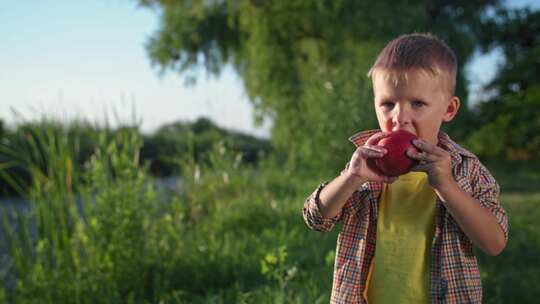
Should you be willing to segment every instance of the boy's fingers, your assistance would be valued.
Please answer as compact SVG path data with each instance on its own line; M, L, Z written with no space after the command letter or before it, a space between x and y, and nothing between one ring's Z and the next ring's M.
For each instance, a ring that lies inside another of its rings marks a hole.
M439 156L445 155L446 151L440 147L436 145L433 145L421 139L416 139L411 143L420 150L427 153L432 155Z
M372 145L372 146L377 144L382 138L386 137L391 133L383 132L378 132L373 135L366 141L365 145Z
M361 155L365 158L379 158L383 156L384 156L384 152L379 151L372 149L370 149L365 147L360 150Z
M421 139L416 139L412 141L413 145L415 146L422 151L425 151L429 153L434 153L436 149L436 146L432 145Z
M436 161L437 160L437 156L432 154L430 154L424 151L425 152L419 152L415 151L412 149L408 149L406 152L407 156L411 157L412 158L421 162L427 163Z
M374 145L368 145L364 146L364 148L376 151L382 153L387 153L387 149L385 149L385 148Z

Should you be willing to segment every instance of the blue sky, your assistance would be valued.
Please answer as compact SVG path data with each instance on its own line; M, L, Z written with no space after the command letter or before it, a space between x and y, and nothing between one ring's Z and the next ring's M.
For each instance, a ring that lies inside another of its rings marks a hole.
M0 15L2 22L0 29L0 118L9 123L16 121L12 108L29 119L46 114L65 119L82 117L95 121L103 121L106 112L112 123L116 121L113 112L117 112L120 120L129 120L134 106L136 115L142 119L142 131L151 132L164 123L180 120L193 120L201 116L209 117L222 127L247 132L258 136L269 137L270 121L258 129L253 123L251 106L243 91L241 81L231 68L226 69L219 79L202 77L195 86L184 87L181 76L170 73L160 77L157 70L152 68L144 47L148 38L158 27L158 13L145 8L138 8L136 1L120 0L38 1L22 0L4 2ZM495 53L488 56L479 57L468 67L473 89L493 75L495 64L500 56ZM524 6L535 1L511 1L512 6Z

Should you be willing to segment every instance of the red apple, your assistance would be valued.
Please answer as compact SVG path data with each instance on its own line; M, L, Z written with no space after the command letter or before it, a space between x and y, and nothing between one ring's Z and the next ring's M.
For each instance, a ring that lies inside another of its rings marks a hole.
M418 137L417 136L405 130L400 130L393 132L388 136L379 141L377 145L387 149L387 153L381 158L375 158L375 166L384 174L387 176L398 176L409 172L412 166L416 165L416 160L412 159L406 155L406 151L411 147L416 149L411 142Z

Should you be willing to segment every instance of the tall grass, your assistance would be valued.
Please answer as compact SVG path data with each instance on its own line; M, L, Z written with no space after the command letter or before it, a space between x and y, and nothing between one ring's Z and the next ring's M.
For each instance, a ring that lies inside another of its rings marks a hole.
M218 141L204 159L195 159L192 152L177 156L175 163L182 168L181 182L173 189L158 190L148 172L148 164L140 164L139 153L142 141L134 128L123 128L120 132L96 133L98 145L83 168L74 165L77 144L69 139L61 128L34 129L27 138L27 150L9 151L4 148L1 152L10 157L12 163L6 164L24 166L32 175L32 183L24 194L31 204L30 212L2 214L3 247L10 255L6 271L1 272L0 302L15 303L328 303L331 286L336 232L325 234L309 231L302 222L301 211L303 200L322 179L314 173L306 173L274 156L270 156L255 166L242 164L240 154L232 150L226 141ZM534 262L540 251L538 224L538 196L534 194L503 196L511 220L511 233L508 247L499 258L480 255L486 303L530 302L540 295L535 288L540 281L540 266Z
M75 165L75 146L61 129L46 128L33 131L28 138L28 152L2 150L16 164L27 168L33 180L25 195L31 204L30 212L5 215L2 221L6 248L10 257L9 269L4 277L0 295L10 303L153 303L167 302L188 303L295 302L299 303L323 301L328 297L331 269L323 260L333 247L332 236L322 237L327 242L305 237L298 203L309 189L303 188L305 180L294 176L293 172L277 166L277 160L268 160L256 168L241 164L241 155L229 149L226 142L218 142L206 158L197 162L188 154L177 157L183 173L181 186L172 191L158 192L147 172L147 165L139 165L138 153L142 143L136 132L129 128L114 134L97 133L99 145L81 171ZM312 276L318 271L324 273L324 281ZM310 267L318 260L324 267L319 269ZM15 227L10 224L13 219L19 224Z

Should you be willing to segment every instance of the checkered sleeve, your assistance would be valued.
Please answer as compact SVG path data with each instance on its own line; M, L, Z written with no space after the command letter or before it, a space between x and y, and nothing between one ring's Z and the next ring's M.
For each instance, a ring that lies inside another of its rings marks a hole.
M499 200L500 189L499 185L495 179L485 167L480 163L479 168L478 175L476 175L476 180L473 187L473 197L479 201L483 207L487 208L496 218L504 233L506 242L508 239L508 220L507 215Z
M314 230L321 231L330 231L339 220L340 214L332 218L324 218L321 213L320 208L320 191L330 182L326 181L320 184L316 189L306 200L304 204L303 211L303 217L305 222L309 228Z
M332 230L335 225L341 218L343 213L343 208L336 216L332 218L324 218L321 213L320 208L320 193L324 187L330 183L329 181L325 181L320 184L310 196L305 200L303 210L303 216L304 220L308 227L314 230L321 231L328 231ZM339 175L344 174L348 167L348 162L345 167Z

